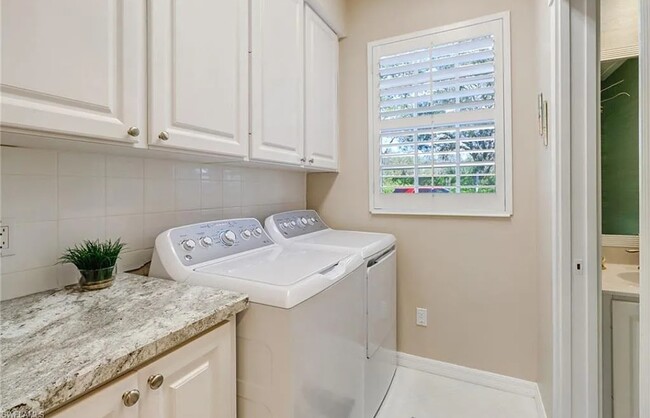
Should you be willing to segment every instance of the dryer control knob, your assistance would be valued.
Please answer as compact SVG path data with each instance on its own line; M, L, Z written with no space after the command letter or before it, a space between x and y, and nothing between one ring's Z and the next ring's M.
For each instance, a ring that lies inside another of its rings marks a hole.
M312 217L308 219L308 223L311 225L314 225L315 223L315 219Z
M262 234L262 229L260 227L256 227L253 231L253 235L256 237L260 237Z
M228 231L223 232L220 237L223 244L227 246L231 246L235 244L236 240L236 236L234 232L230 230L226 230Z
M297 225L296 221L291 221L290 224L290 228L295 228Z
M206 236L202 238L201 238L200 242L202 246L207 247L211 246L213 243L212 237Z
M195 241L191 239L186 239L188 240L184 240L181 244L184 250L189 251L191 251L195 249L196 245Z
M305 226L309 223L308 222L307 218L303 217L301 217L300 220L301 224Z
M241 237L246 240L249 240L247 239L251 238L252 234L250 230L246 229L241 233Z

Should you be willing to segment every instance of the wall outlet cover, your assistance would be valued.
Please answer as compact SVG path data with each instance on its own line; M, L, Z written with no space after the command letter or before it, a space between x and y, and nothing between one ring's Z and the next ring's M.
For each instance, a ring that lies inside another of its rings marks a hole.
M416 325L425 327L427 326L428 318L427 319L428 313L426 308L418 308L420 307L416 308Z

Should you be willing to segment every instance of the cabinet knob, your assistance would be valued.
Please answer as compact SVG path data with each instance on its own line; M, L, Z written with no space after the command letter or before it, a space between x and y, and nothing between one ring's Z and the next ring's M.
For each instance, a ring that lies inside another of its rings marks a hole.
M301 163L305 163L306 162L306 158L301 158L300 161Z
M127 132L128 134L129 135L133 137L138 137L140 134L140 129L137 127L130 127Z
M167 141L170 137L167 131L162 131L158 136L158 138L164 141Z
M140 396L140 392L136 389L135 389L125 392L122 396L123 404L127 407L131 407L135 405L139 400Z
M310 158L309 161L310 164L313 164L314 162L314 158Z
M155 390L161 387L164 381L164 379L163 375L159 374L154 374L156 375L151 375L148 379L148 383L149 387L153 390Z

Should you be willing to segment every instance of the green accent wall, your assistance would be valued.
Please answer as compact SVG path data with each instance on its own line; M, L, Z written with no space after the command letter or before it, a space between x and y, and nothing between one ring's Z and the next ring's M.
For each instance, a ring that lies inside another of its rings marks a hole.
M602 196L602 234L638 235L639 231L639 108L638 57L628 60L601 84L602 89L624 79L621 84L602 92L602 101L626 91L632 97L622 96L602 103L601 124Z

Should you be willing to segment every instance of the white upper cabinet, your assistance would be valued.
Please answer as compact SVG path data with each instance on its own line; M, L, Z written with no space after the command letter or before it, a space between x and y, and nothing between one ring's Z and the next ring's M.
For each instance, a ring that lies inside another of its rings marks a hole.
M50 134L108 140L125 143L146 143L146 0L101 0L89 1L67 0L2 0L2 39L1 66L2 124L3 129L39 134Z
M339 45L337 36L329 27L310 7L306 7L305 14L305 154L310 167L336 170L338 166L338 50Z
M252 19L251 112L251 159L298 165L304 162L304 28L303 23L304 7L303 0L252 0L251 15Z
M187 1L158 0L150 2L149 38L150 56L149 66L150 95L150 145L244 157L248 155L248 2L244 0L195 0Z

